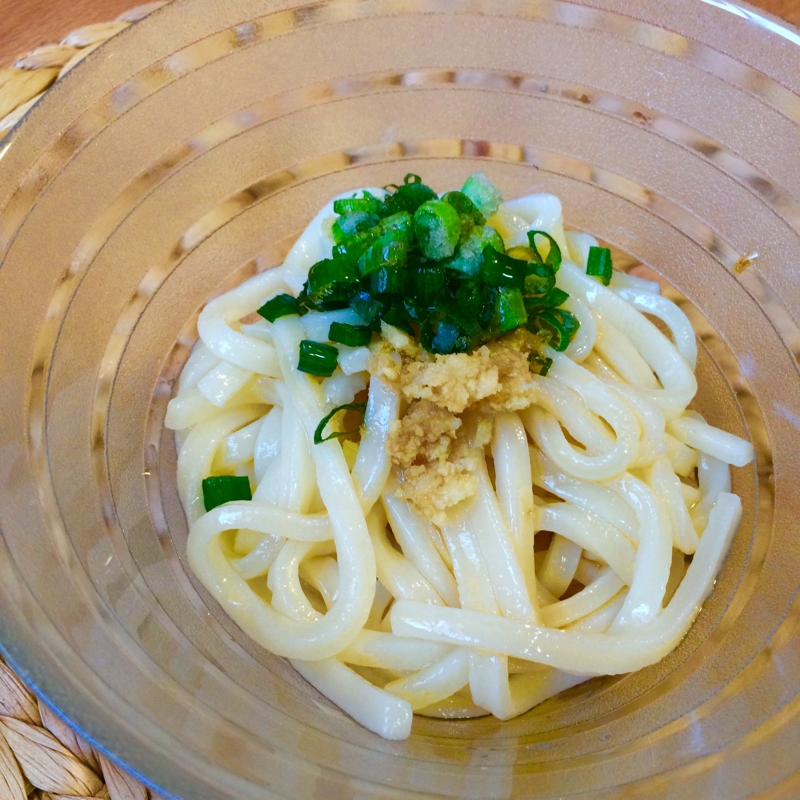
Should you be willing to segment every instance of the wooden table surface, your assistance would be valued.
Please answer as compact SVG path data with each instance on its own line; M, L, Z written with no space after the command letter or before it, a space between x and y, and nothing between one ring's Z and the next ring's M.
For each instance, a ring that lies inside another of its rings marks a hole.
M72 29L89 23L109 21L136 4L136 0L0 0L0 66L10 65L18 54L22 54L41 44L59 40ZM800 0L750 0L756 5L800 26Z

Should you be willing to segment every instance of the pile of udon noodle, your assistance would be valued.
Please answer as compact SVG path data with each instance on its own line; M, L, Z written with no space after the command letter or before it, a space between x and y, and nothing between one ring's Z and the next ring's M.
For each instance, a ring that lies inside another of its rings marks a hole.
M494 416L489 439L470 449L477 490L435 524L397 491L402 479L385 445L407 403L392 385L367 371L371 349L340 347L339 368L324 381L297 370L300 340L325 341L331 320L347 318L347 310L248 322L263 303L278 293L299 294L311 265L331 254L330 203L316 217L279 268L264 272L208 303L198 319L199 340L181 374L179 390L169 405L166 424L177 431L179 488L190 526L187 553L194 574L242 630L271 652L289 659L301 675L354 719L385 738L402 739L410 734L413 712L431 717L464 718L488 714L506 720L595 675L627 673L661 660L681 641L710 591L741 516L740 498L730 492L730 464L741 466L753 459L752 445L707 423L687 407L695 394L696 339L687 318L654 284L616 271L608 288L584 272L591 236L564 231L557 197L536 194L501 205L506 246L515 245L529 227L550 232L565 254L556 284L571 295L565 307L580 320L580 331L564 353L544 349L553 362L546 377L530 374L531 405ZM367 390L369 398L359 441L312 443L316 427L332 408ZM249 475L254 498L204 510L202 479L221 474Z

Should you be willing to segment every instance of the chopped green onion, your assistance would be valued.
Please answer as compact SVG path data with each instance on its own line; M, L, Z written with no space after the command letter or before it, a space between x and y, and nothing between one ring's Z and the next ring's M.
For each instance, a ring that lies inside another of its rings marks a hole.
M470 331L477 336L479 329L487 326L490 322L494 307L494 290L487 291L486 287L473 280L464 280L458 288L447 308L448 315L462 326L466 331Z
M405 212L412 214L425 202L439 197L433 189L417 180L417 181L408 182L398 188L384 200L386 214L394 214L400 212ZM413 179L419 176L412 176Z
M605 286L609 285L612 275L613 268L610 249L592 246L589 250L587 262L586 274L591 276L598 277Z
M324 428L336 414L342 411L353 410L365 413L367 402L360 403L349 403L341 405L335 408L324 417L320 422L315 431L313 439L315 445L320 444L326 441L356 432L358 428L349 431L333 432L327 436L323 437Z
M413 330L411 326L408 313L403 302L396 299L395 301L391 303L381 315L381 320L392 326L400 329L410 335L413 335Z
M414 231L418 242L423 253L427 258L438 260L449 258L453 255L461 235L461 221L458 213L453 206L439 199L433 199L421 204L414 214Z
M357 261L368 249L373 242L378 239L381 233L378 226L373 227L356 233L346 240L333 246L332 255L333 259L351 262Z
M328 310L346 306L357 287L360 277L357 269L349 262L339 259L325 259L313 265L310 269L306 285L307 305L318 310Z
M498 290L495 302L498 329L501 334L507 333L525 324L528 320L528 316L521 291L517 288L502 285Z
M367 326L357 326L346 323L332 322L329 329L328 337L330 341L340 343L352 347L357 347L369 344L372 334L372 329Z
M368 291L358 291L350 300L350 308L366 323L371 324L376 321L383 307L380 301L371 297Z
M507 252L500 234L485 222L503 201L498 191L481 172L467 179L462 191L448 192L440 197L416 175L409 173L401 186L391 185L383 202L368 192L333 202L336 219L331 229L335 240L331 257L312 266L306 283L296 300L287 295L263 310L276 314L303 313L308 308L324 311L350 306L364 324L331 323L328 334L331 341L350 346L364 346L383 323L399 328L418 340L424 349L434 353L467 352L523 325L562 351L578 329L578 320L561 307L569 295L555 286L555 274L561 263L561 251L552 236L542 231L528 231L529 246L518 246ZM301 345L300 370L317 375L331 375L337 366L338 352L332 345L306 340Z
M538 373L542 377L546 376L553 364L553 359L549 357L544 358L537 353L531 352L528 357L529 362L533 363L534 362L540 365L540 369Z
M446 276L444 270L436 264L432 266L418 266L414 279L414 297L422 307L438 306L445 302L446 296Z
M487 221L497 210L502 200L502 196L499 191L483 173L479 171L470 176L465 182L461 190L473 203Z
M241 500L250 501L252 497L249 479L247 476L216 476L203 479L202 487L204 507L207 512L227 502Z
M512 258L488 245L483 251L483 261L480 268L480 274L485 283L491 286L510 286L521 290L524 285L529 262Z
M569 297L568 293L556 287L554 287L545 293L539 296L524 296L525 304L529 314L534 313L539 310L561 306Z
M370 291L372 295L397 295L403 293L406 285L407 272L401 268L388 263L369 274L369 281Z
M463 192L457 191L452 191L444 194L441 199L453 207L457 212L459 216L461 225L461 230L460 241L464 243L475 226L482 226L486 223L483 216L474 204Z
M401 230L396 229L387 231L376 240L358 260L358 268L362 276L367 276L376 271L383 269L390 268L397 271L405 265L408 253L408 246L406 238Z
M441 314L431 314L420 327L420 342L425 349L432 353L444 355L450 354L464 348L458 348L459 339L463 337L463 332L461 328L456 322Z
M284 293L277 295L260 307L257 311L258 314L271 323L281 317L291 315L297 315L305 313L298 300L290 295Z
M535 261L530 261L526 263L526 274L524 280L524 290L526 295L541 295L546 293L553 289L556 281L554 267L548 263L538 263Z
M527 236L531 248L535 254L538 261L542 263L549 264L553 266L554 271L558 271L562 262L562 254L559 246L551 235L543 231L528 231ZM543 236L550 242L550 248L546 257L542 257L535 241L535 236Z
M478 275L483 258L483 251L486 246L490 246L499 252L504 252L503 240L494 228L488 225L481 228L476 226L472 231L467 239L460 247L453 258L443 263L449 269L456 270L470 276Z
M383 209L383 202L370 193L365 191L361 197L342 198L334 201L333 206L334 214L343 215L355 212L364 212L379 215Z
M336 244L341 244L345 243L355 235L372 228L379 223L379 217L375 213L364 211L352 211L338 217L333 224L332 229L332 234Z
M566 349L579 328L579 320L569 312L563 309L546 309L537 314L533 323L533 327L528 327L535 333L544 333L549 335L550 345L557 351L562 351Z
M302 340L300 344L298 370L310 374L327 377L332 375L338 363L339 350L331 345L310 340Z

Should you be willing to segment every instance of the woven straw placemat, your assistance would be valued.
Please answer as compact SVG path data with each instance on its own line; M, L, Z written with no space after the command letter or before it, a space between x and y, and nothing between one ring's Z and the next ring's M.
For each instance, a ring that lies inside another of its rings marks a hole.
M149 789L94 748L49 707L34 695L0 657L0 800L82 800L86 798L104 798L108 800L160 800L161 796ZM0 142L52 85L100 45L133 23L147 16L165 2L152 2L131 9L112 22L88 25L73 31L59 43L45 44L18 58L12 67L0 68ZM775 13L800 25L800 0L750 0Z
M42 96L47 89L104 42L165 3L153 2L130 9L114 21L85 26L70 33L59 43L45 44L18 58L11 68L0 68L0 141Z
M159 797L95 749L31 692L0 658L0 800L80 800L84 798L103 798L107 800L155 800ZM0 141L41 97L47 89L102 43L162 5L161 1L131 9L113 22L90 25L75 30L58 43L44 45L17 59L12 68L0 68Z

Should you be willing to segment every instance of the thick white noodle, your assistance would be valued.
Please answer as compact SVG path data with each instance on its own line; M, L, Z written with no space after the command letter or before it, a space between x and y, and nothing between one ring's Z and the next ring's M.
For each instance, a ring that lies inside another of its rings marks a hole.
M263 424L256 439L254 454L254 464L256 477L260 485L269 464L274 458L280 455L281 447L282 417L282 408L276 406L271 409L264 418Z
M631 341L659 379L662 387L645 393L662 411L667 419L675 418L684 410L696 392L697 386L693 372L677 348L645 317L612 291L587 275L577 265L564 261L557 275L557 284L570 294L574 294L598 313L613 321L616 327Z
M634 344L608 320L601 316L597 317L597 338L595 346L601 357L626 381L636 387L654 390L658 388L658 382L651 368L639 353Z
M361 666L399 670L420 670L442 659L454 649L445 645L398 637L395 634L366 630L361 631L354 641L337 655L337 658L345 663Z
M658 282L644 279L638 276L623 272L614 271L611 280L610 285L613 290L626 289L630 289L642 293L657 295L661 295L661 288ZM572 260L585 268L585 264L574 258Z
M536 529L555 532L570 540L583 549L590 549L603 559L616 572L627 586L632 582L635 568L636 550L620 530L603 520L567 503L557 503L542 507L537 507Z
M570 540L558 534L554 534L537 576L540 583L555 597L559 597L566 591L573 579L583 551L581 547Z
M395 598L412 599L443 606L444 602L433 586L413 563L393 548L387 538L385 527L387 520L382 508L376 506L367 517L367 522L377 565L377 577Z
M244 334L234 329L231 324L254 312L270 297L287 289L282 270L275 269L262 273L208 303L198 318L198 332L206 347L222 360L250 371L276 378L281 376L277 355L273 346L266 342Z
M597 322L595 317L587 306L577 298L570 296L564 304L563 307L577 318L580 326L576 335L565 350L567 356L577 362L581 362L591 353L597 338Z
M406 558L410 560L437 591L448 606L459 606L458 586L455 579L442 559L434 544L434 538L437 534L431 522L417 513L407 501L399 499L394 493L398 485L396 479L390 477L381 498L384 509L396 539ZM531 540L531 559L533 550Z
M667 459L662 457L652 465L649 482L652 489L660 499L666 503L671 529L673 546L685 554L692 554L696 550L698 538L682 494L682 485L680 479L673 471Z
M669 421L667 428L672 436L688 446L733 466L741 467L751 462L755 454L752 444L732 434L714 427L703 421L687 416Z
M386 446L390 428L399 415L400 401L396 391L378 378L373 378L370 382L368 398L361 441L353 472L353 480L360 497L363 511L367 513L379 498L389 475L391 460Z
M382 737L403 740L411 731L412 712L445 719L492 715L505 720L594 675L623 673L655 663L679 643L710 591L741 515L740 501L731 493L730 465L743 466L755 456L751 444L710 425L687 407L695 392L696 340L686 315L651 282L615 272L608 287L584 272L593 236L563 231L560 201L551 195L534 195L504 204L492 220L508 246L528 243L528 229L550 232L563 252L556 284L571 295L564 306L581 322L578 334L564 352L541 348L552 361L548 376L530 375L532 404L521 411L494 414L491 447L471 449L477 493L449 511L446 524L436 526L396 492L405 477L392 466L390 438L406 405L397 387L367 373L371 348L338 345L340 370L320 381L297 370L300 340L328 341L331 322L363 324L351 309L244 323L240 321L280 292L299 293L314 262L331 256L332 201L318 213L279 268L264 272L208 303L198 322L199 335L167 409L166 425L176 430L179 493L189 521L187 556L194 574L243 630L264 647L291 660L298 672L353 718ZM322 417L366 388L368 399L359 441L333 439L315 446L312 437ZM228 502L205 513L202 483L207 476L236 474L250 478L253 500ZM384 324L381 334L397 348L409 342L407 335ZM646 315L667 326L668 338Z
M254 459L255 453L255 445L258 434L264 422L265 416L260 418L226 437L219 448L218 456L219 464L223 467L231 467Z
M467 511L474 537L478 544L491 581L498 606L503 614L521 619L532 619L533 606L527 590L526 580L520 567L513 541L488 475L484 457L481 453L476 456L475 476L478 482L478 491Z
M251 371L227 362L223 360L197 383L197 389L209 402L218 407L223 407L237 392L243 388L253 375Z
M666 609L651 623L614 634L610 633L599 639L598 635L546 628L490 614L462 609L435 609L430 606L409 601L397 601L390 611L392 630L399 635L481 649L547 664L563 670L581 673L590 665L594 674L618 674L640 669L661 659L682 639L711 588L741 515L741 505L738 496L722 493L712 511L706 528L685 577Z
M625 476L612 482L611 486L623 496L635 510L639 523L639 532L634 575L622 610L612 625L611 630L616 631L633 626L640 626L652 621L660 611L669 575L672 552L672 538L666 511L663 507L663 502L656 498L645 483L630 475Z
M621 497L606 486L588 481L579 481L558 471L553 464L537 449L529 446L532 478L534 485L546 490L589 514L597 515L607 522L621 530L629 539L634 540L638 537L638 522L634 511Z
M624 584L610 568L606 567L600 573L598 577L581 591L567 599L542 608L540 613L542 624L548 627L561 628L568 624L586 616L595 611L616 595L623 588Z
M411 706L406 700L392 695L375 686L334 658L314 661L293 660L292 664L305 679L360 724L384 738L392 740L404 740L410 735L413 712Z
M697 357L697 344L695 334L687 317L676 304L647 288L640 288L633 285L624 286L619 282L612 282L612 287L617 295L639 310L656 317L666 324L672 335L675 346L683 356L691 369L695 370ZM626 276L629 281L634 276Z
M386 684L384 690L409 702L414 710L440 702L453 694L469 682L469 653L461 648L457 648L439 660L409 676L401 678Z
M533 552L535 525L535 515L533 487L527 437L524 426L516 413L511 412L499 414L495 417L492 445L496 492L515 547L517 559L532 606L532 618L536 621L537 596L535 567Z
M599 244L597 239L589 234L573 231L565 231L565 238L567 245L567 252L562 254L585 270L588 262L588 255L591 247L597 247ZM619 275L615 272L614 276L615 278Z
M221 413L211 420L201 423L194 427L185 440L179 454L177 476L179 495L190 524L194 522L205 513L202 489L202 481L210 472L214 456L220 442L229 434L252 421L262 412L259 406L245 406Z
M220 363L220 359L205 346L199 338L194 347L181 372L179 383L179 388L181 393L185 392L195 387L200 380Z

